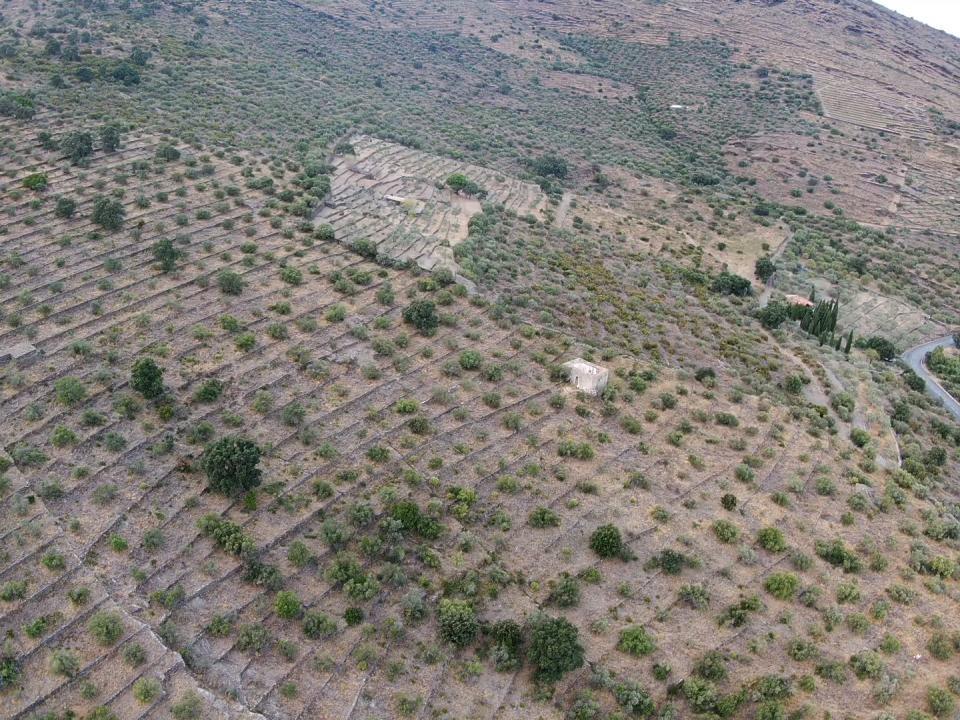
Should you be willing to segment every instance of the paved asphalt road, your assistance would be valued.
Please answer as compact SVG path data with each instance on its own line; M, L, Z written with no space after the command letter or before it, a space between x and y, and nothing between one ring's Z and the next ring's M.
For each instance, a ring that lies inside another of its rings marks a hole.
M933 374L929 372L924 362L926 355L939 347L949 347L953 345L953 336L947 336L917 346L908 350L902 355L902 359L921 377L926 381L926 388L928 392L942 401L945 408L960 421L960 402L949 394L939 383Z

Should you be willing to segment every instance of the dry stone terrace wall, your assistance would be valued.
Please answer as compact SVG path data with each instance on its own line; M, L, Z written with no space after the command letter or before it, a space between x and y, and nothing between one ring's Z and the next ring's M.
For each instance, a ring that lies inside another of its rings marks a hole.
M488 192L485 202L501 204L521 215L540 217L547 201L539 187L504 175L496 171L429 154L394 143L367 136L351 138L354 153L335 156L331 194L317 215L317 220L331 225L336 231L338 240L349 245L361 240L372 242L381 256L400 262L410 262L428 270L438 268L457 269L452 248L466 237L469 218L481 210L481 200L456 193L443 184L453 173L462 173Z

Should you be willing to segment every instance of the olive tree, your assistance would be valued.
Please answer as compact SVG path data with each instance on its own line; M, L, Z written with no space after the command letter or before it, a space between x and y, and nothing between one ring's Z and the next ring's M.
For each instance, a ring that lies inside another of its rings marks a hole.
M463 647L471 643L475 638L479 630L479 623L472 605L466 601L445 599L440 602L439 613L439 628L440 636L445 640L459 647Z
M163 392L163 376L164 370L151 358L141 358L134 363L131 376L131 387L148 399L153 399L160 396Z
M120 147L121 137L121 132L118 126L113 124L109 124L99 128L99 135L102 148L108 152L114 152Z
M177 260L181 254L170 239L163 238L159 240L153 245L152 250L153 257L160 264L162 273L170 273L175 269Z
M87 132L73 132L66 135L60 143L60 149L70 160L72 164L79 165L85 162L93 152L93 138L91 134Z
M259 467L261 452L258 446L250 440L234 436L227 436L218 440L207 447L201 459L201 466L207 476L211 489L226 495L237 495L257 487L261 481L261 471Z
M435 333L439 325L439 320L434 303L429 301L415 301L403 310L403 321L412 325L419 331L421 335L430 336Z
M579 642L577 628L563 618L554 618L547 616L539 616L532 620L530 626L530 643L528 656L536 669L536 677L540 680L551 682L557 681L566 673L581 667L584 662L584 649Z
M123 205L119 200L103 196L98 196L94 201L94 206L92 216L92 221L107 230L112 231L117 231L122 227L125 216L125 210Z

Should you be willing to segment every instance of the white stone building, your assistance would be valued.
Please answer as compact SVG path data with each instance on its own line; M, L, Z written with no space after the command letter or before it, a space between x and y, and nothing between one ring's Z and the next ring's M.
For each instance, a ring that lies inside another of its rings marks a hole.
M576 358L563 364L563 367L567 369L569 377L569 382L579 390L594 395L600 395L607 385L609 380L609 370L580 358Z

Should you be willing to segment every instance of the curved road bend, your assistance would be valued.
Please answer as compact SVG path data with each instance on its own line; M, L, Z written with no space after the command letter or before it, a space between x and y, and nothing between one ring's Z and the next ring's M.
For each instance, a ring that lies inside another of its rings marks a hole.
M949 335L914 347L901 354L902 360L926 381L926 387L928 392L941 400L945 408L960 421L960 402L949 394L940 384L935 377L927 368L925 362L926 355L939 347L949 347L953 345L953 336Z

